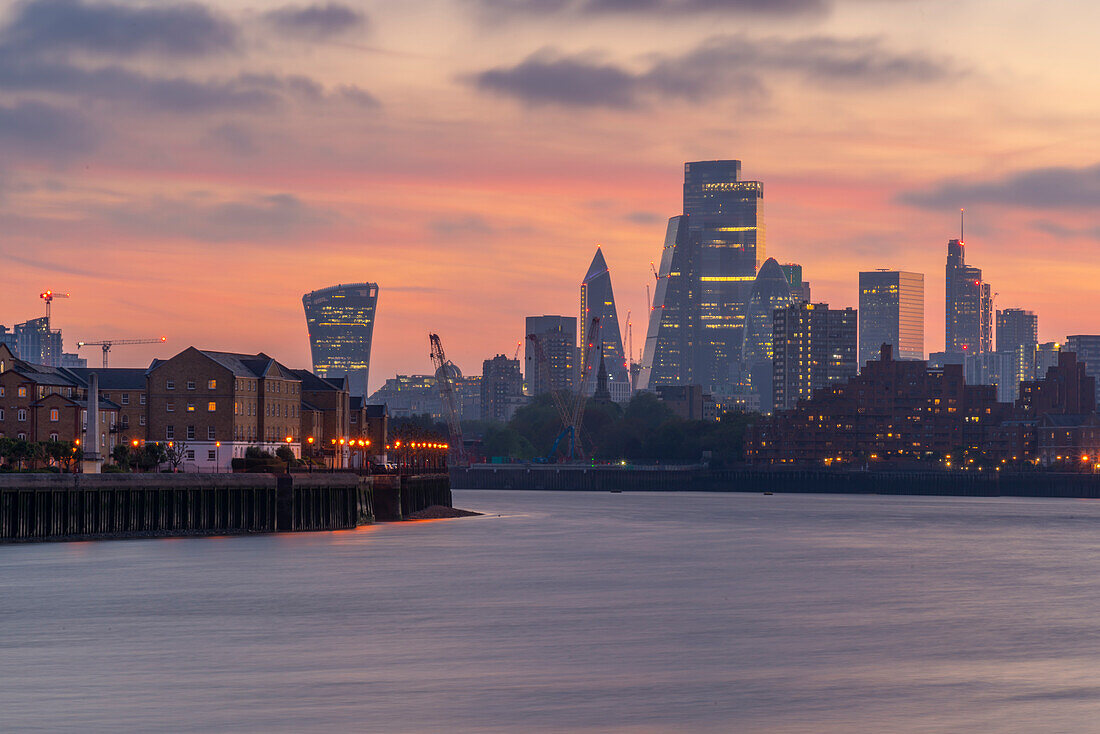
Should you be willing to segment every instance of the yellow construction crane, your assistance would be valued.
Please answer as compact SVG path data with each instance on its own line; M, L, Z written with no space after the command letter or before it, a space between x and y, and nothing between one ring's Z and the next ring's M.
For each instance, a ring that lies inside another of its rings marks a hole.
M108 357L111 347L115 345L125 345L144 344L161 343L166 342L166 336L154 339L121 339L94 341L86 341L78 342L77 347L79 348L87 346L99 346L102 348L103 361L103 368L108 368Z

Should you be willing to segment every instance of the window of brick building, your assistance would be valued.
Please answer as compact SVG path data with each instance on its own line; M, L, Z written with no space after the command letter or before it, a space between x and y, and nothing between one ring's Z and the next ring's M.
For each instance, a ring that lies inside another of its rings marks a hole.
M130 398L129 393L122 393L120 397L120 405L130 405Z
M174 390L175 388L174 381L170 380L166 381L166 389L169 390Z
M216 389L217 385L217 381L214 379L212 379L208 381L208 390L212 390Z
M27 420L27 411L24 409L19 409L17 415L17 419L22 422Z
M166 412L174 412L174 403L172 402L167 402L166 405Z
M59 409L55 408L50 409L50 418L49 418L51 422L59 422Z
M17 396L21 398L27 397L27 388L24 386L20 386L17 391Z
M186 438L190 440L195 439L196 435L195 427L193 425L189 425L186 429Z
M208 412L215 412L216 410L216 402L214 401L210 401L207 408Z
M141 405L145 405L146 403L146 395L142 392L139 396L139 404Z
M171 425L166 426L166 431L165 436L166 440L174 440L174 427L175 426Z
M213 425L208 428L208 440L216 440L216 429Z
M186 384L187 384L187 389L190 390L194 390L196 385L195 381L191 380L188 380Z
M139 425L141 426L145 426L146 424L146 418L144 415L140 415L139 418Z

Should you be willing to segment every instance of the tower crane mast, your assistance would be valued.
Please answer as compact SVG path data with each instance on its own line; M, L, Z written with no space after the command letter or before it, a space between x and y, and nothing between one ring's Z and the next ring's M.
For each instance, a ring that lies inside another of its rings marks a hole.
M447 359L438 334L430 333L429 337L432 360L448 426L450 454L454 465L465 465L466 459L452 373L448 368L450 364Z

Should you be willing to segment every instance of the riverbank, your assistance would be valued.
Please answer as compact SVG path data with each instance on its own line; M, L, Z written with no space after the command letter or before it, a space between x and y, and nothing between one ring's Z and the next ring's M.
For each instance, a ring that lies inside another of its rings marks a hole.
M754 492L957 496L972 497L1033 497L1100 498L1100 475L1035 471L1027 472L870 471L797 468L742 468L726 470L714 470L701 466L482 465L451 469L451 485L461 489L587 491Z

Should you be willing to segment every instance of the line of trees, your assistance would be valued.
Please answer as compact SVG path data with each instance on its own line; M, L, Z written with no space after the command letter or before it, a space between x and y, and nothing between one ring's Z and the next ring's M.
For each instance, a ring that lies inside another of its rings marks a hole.
M578 439L585 456L599 462L664 463L698 463L708 451L711 465L719 468L743 462L745 429L759 418L759 414L735 411L725 412L718 421L690 421L682 419L652 393L637 393L626 406L588 401ZM487 457L504 457L517 460L529 460L546 457L552 462L562 459L568 451L568 439L562 438L554 456L550 452L563 427L551 394L543 394L519 409L508 423L485 421L464 421L462 427L465 438L481 437L482 453ZM446 426L425 416L391 420L391 432L446 434Z
M75 443L58 441L31 441L24 439L0 437L0 471L73 471L83 457L83 452Z

